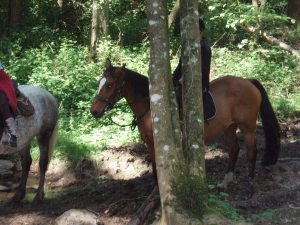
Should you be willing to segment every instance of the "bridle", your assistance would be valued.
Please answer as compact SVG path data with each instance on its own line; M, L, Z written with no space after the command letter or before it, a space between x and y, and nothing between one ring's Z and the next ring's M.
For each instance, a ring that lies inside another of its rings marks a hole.
M106 108L105 106L104 111L110 110L113 108L117 101L114 99L122 98L123 96L123 89L125 85L125 79L120 86L119 85L113 95L109 98L104 97L99 94L96 94L95 99L106 103ZM131 129L134 130L141 119L148 113L150 109L148 107L142 115L138 116L134 116L133 120L132 120L131 124L125 125L121 125L115 122L111 119L111 116L109 119L111 122L122 127L127 126L131 126Z
M123 88L125 84L125 81L123 81L121 85L117 87L117 88L113 95L109 98L104 97L99 94L96 94L95 99L96 100L98 100L106 103L106 106L104 110L106 111L112 109L115 104L116 104L117 100L114 100L118 98L116 97L122 98L123 96Z

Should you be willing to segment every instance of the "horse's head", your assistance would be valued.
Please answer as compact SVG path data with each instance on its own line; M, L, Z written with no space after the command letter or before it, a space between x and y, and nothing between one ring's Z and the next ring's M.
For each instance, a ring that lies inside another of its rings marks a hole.
M115 104L117 102L123 97L123 88L125 84L124 80L125 70L125 64L121 67L113 67L109 59L107 59L105 63L105 70L103 76L100 78L99 85L96 95L96 96L92 104L90 111L92 115L96 118L100 118L105 112L106 111L112 108Z

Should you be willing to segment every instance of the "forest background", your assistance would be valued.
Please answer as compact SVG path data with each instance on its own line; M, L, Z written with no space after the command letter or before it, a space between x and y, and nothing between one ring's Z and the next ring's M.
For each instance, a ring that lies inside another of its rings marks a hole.
M102 74L105 59L110 58L115 66L126 63L126 67L147 76L150 56L147 29L146 5L144 0L114 0L88 1L64 0L52 1L48 0L16 1L1 0L0 17L0 59L8 73L21 84L30 84L44 87L58 99L60 111L60 126L58 142L54 157L67 158L74 165L106 148L140 142L137 130L132 131L130 126L119 125L130 125L133 118L131 113L123 101L113 110L100 120L95 120L90 114L89 109L96 92L99 78ZM215 0L200 0L199 5L200 17L204 19L206 26L205 34L212 46L212 58L211 79L226 75L233 75L248 78L255 78L261 81L267 89L271 101L280 120L300 116L300 65L299 61L300 37L300 8L296 0L270 0L266 1L234 0L219 1ZM100 9L100 24L102 28L97 44L95 61L91 63L89 50L91 35L92 7L94 1ZM172 72L180 56L180 38L175 36L174 24L169 31ZM168 0L170 13L175 3L175 0ZM279 42L286 44L289 48L282 48ZM271 37L272 42L266 38Z

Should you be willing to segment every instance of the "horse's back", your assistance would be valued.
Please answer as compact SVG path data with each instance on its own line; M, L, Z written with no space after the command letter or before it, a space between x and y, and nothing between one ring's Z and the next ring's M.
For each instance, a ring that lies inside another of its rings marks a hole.
M32 136L35 136L41 132L46 129L52 129L56 126L58 119L58 105L56 100L54 96L47 91L39 87L27 85L19 85L19 89L25 96L29 98L30 101L33 106L35 111L34 115L27 117L19 116L17 117L19 130L19 136L26 136L26 133L31 133Z
M224 102L231 103L228 101L230 101L235 104L242 103L248 104L249 100L257 102L257 104L255 104L259 106L261 101L261 95L259 90L247 79L239 77L231 76L227 75L229 76L224 76L216 79L212 81L210 87L212 92L216 97L217 98L221 98Z
M261 102L261 95L259 91L248 79L232 76L224 76L213 80L210 84L210 91L212 92L216 106L216 117L207 124L205 124L206 138L207 141L214 139L217 135L223 132L228 127L233 123L251 125L255 126L255 122L258 114Z
M21 85L20 84L19 89L25 96L29 98L35 109L40 111L41 112L46 113L48 112L46 111L51 111L47 113L51 113L57 114L58 112L58 105L56 100L55 97L46 90L39 87L27 85Z

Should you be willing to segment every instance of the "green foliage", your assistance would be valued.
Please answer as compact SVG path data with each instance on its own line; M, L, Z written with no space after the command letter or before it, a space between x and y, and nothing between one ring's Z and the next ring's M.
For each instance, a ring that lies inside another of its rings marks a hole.
M273 216L273 211L271 210L267 210L261 213L256 214L252 214L251 217L247 219L248 221L253 222L258 222L262 220L264 221L267 220L272 220Z
M147 29L147 19L145 11L145 4L141 1L119 0L114 0L116 1L111 1L110 6L110 16L115 19L110 21L110 29L111 35L114 40L118 40L126 45L130 45L137 44L141 43L145 36Z
M222 193L221 193L218 195L209 194L209 198L210 210L213 210L211 211L219 213L227 218L229 218L232 220L236 221L240 220L244 220L243 216L240 215L235 208L234 208L228 203L224 200L221 199L225 196L222 196Z
M230 205L227 201L228 195L229 197L228 193L224 192L220 192L214 193L217 186L218 185L214 185L210 184L208 186L211 193L209 193L208 198L209 205L208 210L210 211L219 213L227 218L229 218L232 220L236 221L241 220L245 220L245 218L241 215L240 215L236 209L231 206Z

